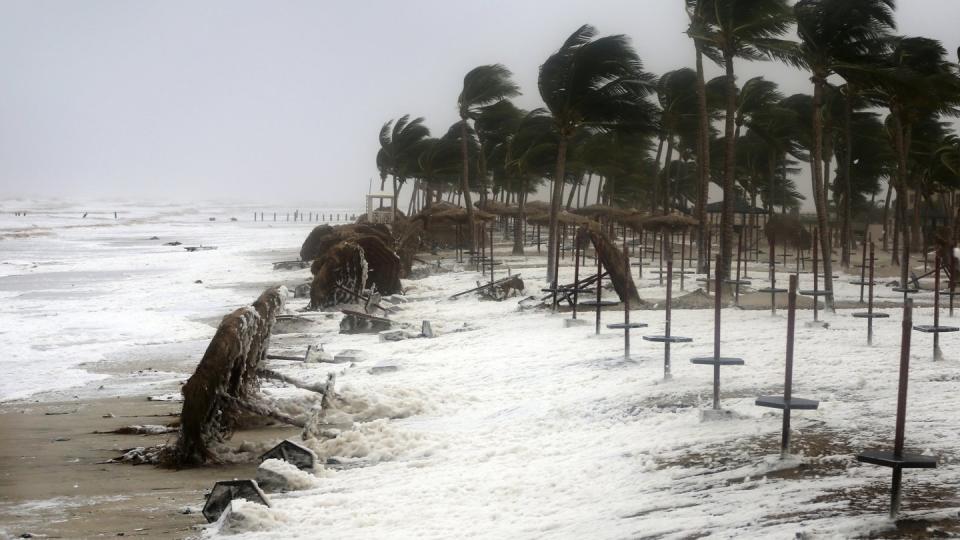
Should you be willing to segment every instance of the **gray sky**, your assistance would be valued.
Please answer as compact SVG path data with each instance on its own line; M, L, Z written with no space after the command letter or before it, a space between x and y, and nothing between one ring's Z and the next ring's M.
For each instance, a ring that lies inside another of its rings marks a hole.
M365 1L281 1L0 0L0 196L191 198L358 204L371 176L376 181L377 132L384 121L407 113L423 117L437 136L456 120L455 102L465 73L476 65L499 62L511 68L524 93L517 102L526 109L541 105L536 86L537 68L579 24L591 23L603 34L628 33L649 71L656 73L694 64L692 45L683 33L686 23L681 0L583 0L458 2L447 0ZM960 1L952 0L900 0L900 33L940 38L953 56L959 44ZM808 76L779 64L737 64L740 80L760 74L779 82L785 93L811 92ZM797 182L809 192L806 175Z

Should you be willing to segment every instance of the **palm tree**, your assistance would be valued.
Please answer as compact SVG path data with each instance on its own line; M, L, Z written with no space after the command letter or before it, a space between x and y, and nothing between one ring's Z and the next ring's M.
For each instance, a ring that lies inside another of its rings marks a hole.
M813 190L818 222L819 240L823 254L825 291L832 292L832 252L826 193L826 184L823 166L824 133L823 122L824 95L828 76L846 68L854 68L876 51L877 44L895 25L893 14L895 0L799 0L794 8L799 38L796 61L811 72L814 85L812 119L813 139L811 166ZM828 307L833 310L834 302L832 295L826 297Z
M519 88L511 79L512 73L504 66L499 64L477 66L465 75L462 90L458 98L458 109L461 120L460 125L460 134L462 165L461 187L468 217L469 247L473 249L475 242L475 222L474 211L469 183L469 161L468 151L469 129L468 120L476 118L481 108L515 96L519 95Z
M710 140L711 134L707 94L703 63L705 49L710 51L711 59L720 57L715 50L710 48L709 42L698 37L708 35L709 26L704 13L706 0L686 0L686 9L690 21L687 32L688 36L694 41L696 57L698 134L696 147L697 163L697 192L695 216L699 224L697 230L698 262L698 272L706 273L709 262L706 257L707 249L706 245L708 221L707 217L711 164Z
M558 238L558 218L562 195L568 144L581 128L588 125L599 130L624 129L635 131L652 131L655 127L655 106L646 99L653 90L654 77L644 71L640 59L624 35L616 35L594 39L597 30L587 24L573 33L555 54L550 56L540 68L538 83L541 97L554 118L558 141L549 226L548 257L548 280L553 281L556 276L555 262Z
M673 161L676 139L682 135L688 138L699 130L698 116L697 73L688 67L664 73L656 84L656 91L661 110L660 121L660 149L666 139L666 152L665 163L669 165ZM670 211L671 176L673 171L666 165L663 199L665 213ZM654 200L653 206L654 210L657 204ZM659 156L656 164L659 169Z
M893 135L893 145L897 158L897 169L893 184L897 193L897 215L899 219L898 231L902 236L906 253L910 250L911 235L907 234L907 204L909 185L909 162L914 127L922 120L932 117L960 115L960 76L956 65L948 61L946 51L939 41L926 38L899 38L894 40L892 49L882 64L883 69L878 72L877 86L866 92L870 97L887 106L890 111L889 125ZM904 264L901 270L901 279L906 280L908 265ZM914 230L918 233L917 228L915 219Z
M787 0L703 0L702 13L704 21L694 38L702 43L703 53L724 67L726 80L725 156L723 172L723 202L721 218L721 254L723 261L723 271L729 275L730 263L732 259L736 152L735 126L738 96L734 66L734 59L761 60L771 58L790 59L791 44L778 38L788 31L792 22L792 14Z
M376 161L380 174L382 191L388 174L392 176L393 182L393 218L396 219L399 190L407 178L411 169L415 168L420 143L430 135L429 129L423 124L425 118L419 117L410 122L410 115L404 115L395 122L391 120L384 123L379 134L380 149L376 157Z

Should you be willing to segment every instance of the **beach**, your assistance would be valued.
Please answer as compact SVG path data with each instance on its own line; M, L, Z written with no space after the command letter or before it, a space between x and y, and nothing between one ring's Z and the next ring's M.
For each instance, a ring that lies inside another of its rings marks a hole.
M320 383L334 373L336 398L319 439L307 442L324 464L314 470L318 487L270 496L270 509L242 505L212 527L197 513L215 480L255 477L258 453L284 438L300 442L300 430L277 425L237 431L228 446L247 449L246 463L178 471L104 462L128 448L169 441L174 435L94 435L126 425L165 424L180 407L172 400L200 358L220 316L252 301L267 285L300 283L309 278L309 269L274 270L271 263L294 255L311 225L256 229L249 223L228 224L217 241L224 256L203 261L206 272L189 269L204 285L181 326L152 326L153 335L60 369L79 373L76 384L6 400L2 407L2 501L3 533L83 538L99 536L284 538L309 537L317 531L336 538L457 537L679 537L693 534L723 537L846 536L913 537L915 527L955 535L960 498L953 412L960 403L951 389L960 378L953 336L943 338L944 361L932 362L929 338L914 338L907 446L939 460L939 468L905 474L907 522L894 526L886 516L887 471L856 463L856 452L891 445L896 404L900 322L897 293L878 285L877 297L890 319L877 321L874 346L866 345L865 322L852 318L860 288L847 282L859 276L841 275L835 288L844 308L819 314L829 326L813 325L811 309L797 311L795 394L822 401L818 410L795 412L793 456L779 460L781 414L753 405L757 396L782 391L786 312L768 313L769 296L745 292L745 309L723 309L723 355L744 357L745 366L723 368L721 392L724 415L714 420L700 412L710 408L712 370L689 363L691 358L713 354L711 309L674 309L671 330L694 341L672 347L672 377L665 381L663 347L640 338L663 331L665 290L651 273L637 283L641 298L652 305L632 312L630 318L650 325L634 332L631 358L623 358L624 333L604 327L623 320L622 307L603 310L600 334L594 334L594 312L580 310L583 326L568 326L571 312L529 307L546 283L543 257L528 245L525 257L509 255L511 241L496 237L497 277L520 273L526 292L497 303L470 295L450 299L485 279L469 264L457 263L448 251L424 256L401 295L383 300L397 309L390 317L407 339L385 340L370 334L341 334L339 312L302 313L311 323L273 335L270 352L296 356L312 345L334 356L350 353L351 361L334 364L271 360L270 368L305 382ZM271 399L297 404L306 392L281 383L264 382L260 390ZM181 277L162 294L190 299L194 281ZM929 294L920 293L914 320L930 320ZM751 289L764 286L765 263L750 265ZM298 314L309 300L290 297L285 309ZM418 337L423 321L430 321L435 337ZM697 288L674 282L677 299ZM572 279L573 268L566 257L560 275ZM801 274L801 289L811 285L813 276Z

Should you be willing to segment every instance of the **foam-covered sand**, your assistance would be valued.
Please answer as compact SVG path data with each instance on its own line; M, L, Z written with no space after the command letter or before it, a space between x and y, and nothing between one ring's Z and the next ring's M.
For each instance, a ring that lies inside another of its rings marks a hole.
M311 331L273 336L272 350L295 352L320 343L331 354L351 349L363 351L363 360L347 365L274 361L271 366L293 377L318 383L335 373L339 394L316 440L304 442L323 460L340 464L308 489L271 496L271 508L242 503L202 534L252 538L312 537L317 531L334 538L460 537L503 538L595 538L712 536L726 538L893 536L886 514L889 470L859 465L853 458L859 450L890 447L895 410L900 324L899 309L883 308L892 318L876 322L875 346L867 347L864 321L850 317L852 309L820 314L830 328L808 326L812 311L798 312L794 395L822 400L819 410L794 413L794 458L779 461L780 413L753 406L756 395L781 392L786 315L757 310L723 309L723 355L744 357L747 366L722 369L722 396L729 419L701 422L700 409L710 407L712 370L689 364L689 358L712 354L712 309L674 310L672 333L695 338L692 343L673 347L673 380L664 382L662 347L640 340L643 334L663 333L663 310L636 310L630 319L651 325L634 333L632 359L622 359L623 333L605 330L594 336L593 325L564 328L568 313L523 310L518 298L486 303L469 296L450 302L449 295L475 286L480 275L443 258L442 273L404 282L408 295L392 318L414 329L430 319L438 337L382 343L373 335L339 335L339 316L318 319ZM929 335L915 334L907 435L908 450L938 456L940 468L905 473L904 513L925 528L957 533L959 468L954 461L958 438L954 420L960 401L953 389L960 377L956 334L943 336L944 361L933 363ZM498 246L499 276L509 268L521 272L530 292L546 286L542 257L508 257L509 244ZM230 267L239 283L305 279L309 271L272 272L265 257ZM186 377L203 349L187 359L159 365L172 381L158 376L151 389L175 394L177 377ZM300 390L266 383L262 391L277 402L296 397L286 410L303 415L313 406ZM272 241L271 248L296 250L305 235L256 239L247 224L238 224L247 244ZM104 367L108 359L94 364L109 378L100 384L129 389L138 378ZM642 299L662 303L664 289L648 276L638 286ZM842 274L836 285L838 298L850 305L860 293ZM918 307L913 318L921 324L933 319L930 307ZM765 263L749 268L755 283L763 287ZM893 303L901 296L878 286L877 299ZM621 322L622 314L604 310L604 322ZM251 301L252 295L233 298L232 308ZM306 299L290 299L289 309L304 307ZM397 366L395 372L369 370L383 364ZM801 275L801 289L812 285L812 275ZM255 463L249 463L244 476L254 477ZM592 312L579 315L592 323Z

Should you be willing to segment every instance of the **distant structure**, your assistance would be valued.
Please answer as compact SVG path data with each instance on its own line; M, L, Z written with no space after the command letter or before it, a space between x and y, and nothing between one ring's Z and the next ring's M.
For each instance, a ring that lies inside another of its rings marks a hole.
M381 223L388 224L393 222L395 201L394 195L390 193L371 193L366 196L366 213L369 223ZM384 206L384 201L389 201L389 206Z

